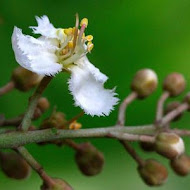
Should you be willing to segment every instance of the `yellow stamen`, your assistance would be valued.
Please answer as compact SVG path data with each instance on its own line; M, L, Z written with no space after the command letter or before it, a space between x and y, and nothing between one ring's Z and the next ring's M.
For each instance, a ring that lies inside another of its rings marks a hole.
M69 126L69 129L74 130L80 129L82 126L81 124L76 121L72 122Z
M68 46L71 50L73 47L73 41L69 41L68 44Z
M88 35L84 38L89 42L93 40L93 36L92 35Z
M80 26L85 25L87 28L88 24L88 19L87 18L83 18L81 21Z
M87 48L88 52L91 52L94 46L94 45L91 41L87 43Z
M69 29L64 29L64 33L69 36L70 35L74 34L73 33L73 28L67 28Z

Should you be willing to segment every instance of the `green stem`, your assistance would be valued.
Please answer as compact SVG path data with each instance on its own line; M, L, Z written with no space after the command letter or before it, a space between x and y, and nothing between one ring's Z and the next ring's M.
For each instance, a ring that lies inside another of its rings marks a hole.
M46 77L48 76L44 77L39 85L31 98L30 98L28 107L24 116L23 120L21 124L20 129L24 131L27 131L31 124L31 120L33 116L38 100L41 96L43 92L49 83L51 81L52 77Z
M79 138L101 137L108 137L110 133L114 132L118 132L131 134L146 135L151 135L155 133L155 127L152 125L146 125L148 126L144 126L134 127L136 126L128 127L114 127L98 128L90 129L70 130L65 130L61 129L57 130L49 129L32 131L22 132L23 131L12 132L4 134L0 134L0 148L17 148L17 147L32 143L46 142L58 139ZM123 140L128 140L132 141L132 138L128 135L123 137ZM136 142L137 138L135 135L134 142L135 140Z

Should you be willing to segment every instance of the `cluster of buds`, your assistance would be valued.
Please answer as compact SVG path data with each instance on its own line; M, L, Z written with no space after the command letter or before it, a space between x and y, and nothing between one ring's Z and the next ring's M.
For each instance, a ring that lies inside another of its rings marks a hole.
M173 132L168 132L169 123L166 124L166 126L158 126L158 129L156 133L154 142L141 142L140 144L142 149L148 152L154 151L166 158L170 160L170 164L171 168L175 171L175 173L181 176L185 176L190 173L190 157L185 154L185 146L182 138ZM144 99L153 93L157 87L158 81L156 73L150 69L143 69L138 71L134 77L131 86L132 91L136 93L136 97L140 99ZM163 165L156 161L152 159L144 160L143 164L139 164L138 171L140 175L146 184L152 186L156 186L164 184L167 179L168 175L167 169ZM165 94L165 98L170 97L174 97L180 95L184 90L186 86L186 81L182 74L174 72L168 75L165 79L163 83L163 90ZM165 116L166 115L180 108L181 104L185 103L190 104L190 94L187 94L184 99L182 103L175 101L169 103L163 111ZM171 121L175 121L179 120L182 116L183 112L178 113ZM188 105L184 110L189 110ZM157 122L154 127L157 127Z

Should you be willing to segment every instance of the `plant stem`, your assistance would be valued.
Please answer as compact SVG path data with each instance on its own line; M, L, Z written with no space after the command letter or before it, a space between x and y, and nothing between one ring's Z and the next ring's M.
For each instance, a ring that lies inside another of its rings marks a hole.
M23 115L20 115L20 116L10 119L5 119L2 123L1 121L0 126L19 126L23 119Z
M33 116L38 100L41 96L43 92L47 86L50 82L52 78L53 77L47 77L47 76L43 78L33 95L29 100L29 104L25 114L23 120L21 124L20 129L24 131L27 131L31 124L31 120Z
M165 116L163 117L159 125L160 126L164 127L166 125L176 117L180 114L187 110L189 108L189 104L187 103L182 103L181 105L174 110L170 112Z
M144 161L136 152L128 142L124 141L120 141L120 142L128 153L132 156L133 159L137 162L139 166L143 166L144 165Z
M72 140L70 139L64 139L66 140L62 141L70 147L77 151L81 150L80 146Z
M132 93L128 95L123 101L120 106L119 111L117 125L119 125L123 126L125 123L125 115L126 109L129 104L136 99L138 95L137 94L136 92L130 92Z
M165 91L164 91L160 98L159 98L157 106L156 118L156 122L161 120L163 116L163 115L164 107L163 109L164 103L169 96L170 96L169 92Z
M1 96L9 92L14 89L15 85L13 81L8 82L5 86L4 86L0 88L0 96Z
M112 132L116 132L132 134L145 135L151 135L155 133L155 127L152 125L148 125L146 126L142 126L138 127L132 126L134 127L113 127L99 128L89 129L69 130L60 129L58 130L49 129L30 131L23 132L21 131L11 132L4 134L0 134L0 148L17 148L17 147L32 143L46 142L58 139L79 138L90 138L90 137L94 138L107 137ZM124 136L122 140L128 140L128 138L131 142L133 140L132 138L128 136ZM138 139L135 137L134 142Z
M47 175L47 174L42 167L34 158L27 150L25 147L20 147L16 149L16 150L27 162L39 175L43 181L47 184L52 185L56 184L55 183L51 177Z

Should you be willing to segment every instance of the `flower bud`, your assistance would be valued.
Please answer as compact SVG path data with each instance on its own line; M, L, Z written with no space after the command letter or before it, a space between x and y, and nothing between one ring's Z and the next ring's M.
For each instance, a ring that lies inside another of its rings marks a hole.
M45 182L42 184L41 189L42 190L73 190L72 188L68 183L61 179L57 178L52 178L52 179L54 183L55 184L48 184Z
M149 69L142 69L137 72L134 77L131 85L131 89L137 93L139 98L144 98L148 96L154 92L157 87L158 81L156 73L153 70Z
M43 97L41 97L38 101L37 106L41 111L42 113L46 111L50 106L50 104L47 98Z
M37 107L36 106L32 119L35 120L36 120L41 117L42 113L42 111Z
M181 176L185 176L189 174L190 172L190 157L184 154L181 155L175 159L173 160L171 160L170 164L172 168L176 173L177 174Z
M155 145L155 149L157 152L158 153L169 159L174 159L182 154L183 154L185 149L183 140L177 135L174 133L170 133L162 132L156 136Z
M173 73L169 75L168 75L164 81L163 86L163 88L164 90L169 92L171 96L176 96L183 92L185 88L186 84L185 78L184 78L182 74L177 73Z
M176 101L172 102L168 104L167 105L165 110L165 114L167 114L172 111L179 107L181 105L180 102ZM171 121L176 121L180 119L183 114L182 113L180 114Z
M11 77L13 82L14 82L15 86L15 88L16 88L21 91L25 92L38 85L40 82L42 78L42 76L40 76L22 67L17 67L13 72Z
M61 112L54 112L50 117L44 120L40 127L41 127L41 129L52 128L63 129L67 127L65 125L66 123L65 115Z
M167 169L161 164L155 160L151 159L147 159L149 160L146 160L143 166L139 166L138 169L138 171L140 175L146 184L150 186L158 186L164 184L166 182L168 175Z
M147 152L151 152L155 150L154 145L154 143L144 142L140 142L140 146L143 150Z
M12 178L19 180L27 178L30 174L31 173L31 169L29 165L27 163L21 156L14 152L12 152L2 153L4 152L0 153L0 163L2 171L9 177Z
M80 149L76 152L75 157L76 162L80 170L84 175L89 176L93 176L101 172L103 168L104 162L104 155L93 146L92 144L88 143L83 143L79 145L80 147Z

